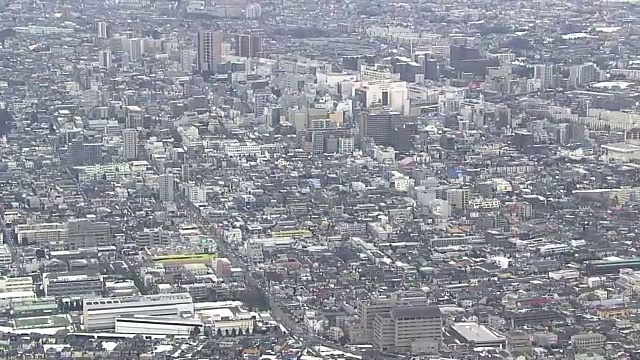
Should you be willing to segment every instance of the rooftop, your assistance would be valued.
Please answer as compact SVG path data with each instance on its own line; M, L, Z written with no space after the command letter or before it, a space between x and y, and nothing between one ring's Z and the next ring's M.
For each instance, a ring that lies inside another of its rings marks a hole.
M462 323L456 323L451 328L468 342L473 342L477 344L485 343L490 342L502 341L506 338L504 336L498 335L493 332L484 326L476 323L470 322L466 322Z

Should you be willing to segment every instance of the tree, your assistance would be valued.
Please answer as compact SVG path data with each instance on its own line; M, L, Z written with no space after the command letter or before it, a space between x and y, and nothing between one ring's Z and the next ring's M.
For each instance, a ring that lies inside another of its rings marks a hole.
M201 328L197 326L196 326L194 327L193 327L190 333L190 338L198 338L200 336L201 332Z

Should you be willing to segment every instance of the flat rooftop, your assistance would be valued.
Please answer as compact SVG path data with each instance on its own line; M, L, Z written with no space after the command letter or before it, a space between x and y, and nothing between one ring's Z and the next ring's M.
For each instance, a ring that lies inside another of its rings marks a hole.
M621 142L622 143L614 143L602 145L602 147L606 149L611 151L624 152L631 152L640 151L640 147L635 145Z
M479 344L491 342L504 341L505 337L497 334L491 331L484 326L473 322L465 322L463 323L457 323L452 326L452 329L456 332L468 342L473 342Z

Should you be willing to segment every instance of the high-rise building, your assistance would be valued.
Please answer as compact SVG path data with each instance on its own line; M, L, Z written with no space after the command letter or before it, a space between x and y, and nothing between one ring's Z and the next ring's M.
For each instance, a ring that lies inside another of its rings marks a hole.
M265 109L268 105L271 97L271 93L265 90L260 91L256 91L254 94L254 113L256 117L263 116Z
M144 52L144 39L138 38L134 38L130 39L127 39L125 49L125 50L129 55L129 61L137 61L141 59Z
M144 115L143 111L140 107L136 106L127 106L124 108L125 112L125 128L130 128L135 129L144 127Z
M438 61L434 59L425 59L424 64L424 78L428 80L433 80L433 81L441 79L440 78L440 69Z
M360 109L374 107L378 106L387 107L392 110L408 116L410 108L409 102L407 84L405 81L395 81L387 79L381 80L376 80L364 81L356 83L353 100L355 109ZM383 72L378 72L379 75L383 75Z
M197 43L198 71L203 72L208 72L215 71L222 60L222 51L223 31L201 30L197 33Z
M261 17L262 15L262 9L260 4L248 4L245 10L245 15L247 19L257 19Z
M96 23L97 38L102 39L107 39L108 37L108 26L106 22L100 21Z
M180 60L181 70L187 72L191 72L193 67L193 61L194 59L193 54L191 50L181 50L180 55Z
M378 112L368 112L362 113L359 123L359 133L361 138L372 138L376 145L387 146L393 146L393 140L392 133L393 125L401 120L401 113L385 110Z
M236 48L235 55L237 56L251 58L260 57L262 53L263 49L262 50L263 39L260 34L242 34L236 36Z
M593 63L584 63L586 64L575 65L570 67L569 82L569 88L576 88L589 83L597 81L600 79L600 71L598 67Z
M190 178L191 170L190 165L186 164L182 164L184 165L181 165L181 180L186 183L189 182Z
M159 176L159 200L163 202L169 202L174 200L174 181L173 174L163 174Z
M471 191L467 187L462 189L448 189L447 194L447 199L449 204L454 206L454 207L459 209L463 209L463 210L468 208L471 197Z
M111 51L107 50L104 50L99 52L99 57L98 55L99 61L99 66L102 68L110 68L112 65L112 55Z
M137 159L138 155L138 141L137 130L133 129L123 129L123 158L126 160L133 160Z
M540 80L541 87L542 91L554 87L553 70L553 65L549 64L539 64L534 66L534 79Z

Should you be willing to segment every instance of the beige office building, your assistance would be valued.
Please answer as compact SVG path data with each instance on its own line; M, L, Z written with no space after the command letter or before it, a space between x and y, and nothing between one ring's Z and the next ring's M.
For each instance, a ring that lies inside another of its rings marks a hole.
M369 300L363 301L358 304L358 314L363 326L365 333L365 338L372 342L373 336L374 322L377 315L382 314L382 315L390 313L393 308L404 306L415 306L428 305L429 301L426 296L422 296L397 294L392 294L385 296L372 296Z
M442 329L443 323L441 311L437 306L403 306L392 309L389 313L376 315L374 322L374 328L373 343L376 348L381 351L386 351L419 354L437 354L442 338Z

